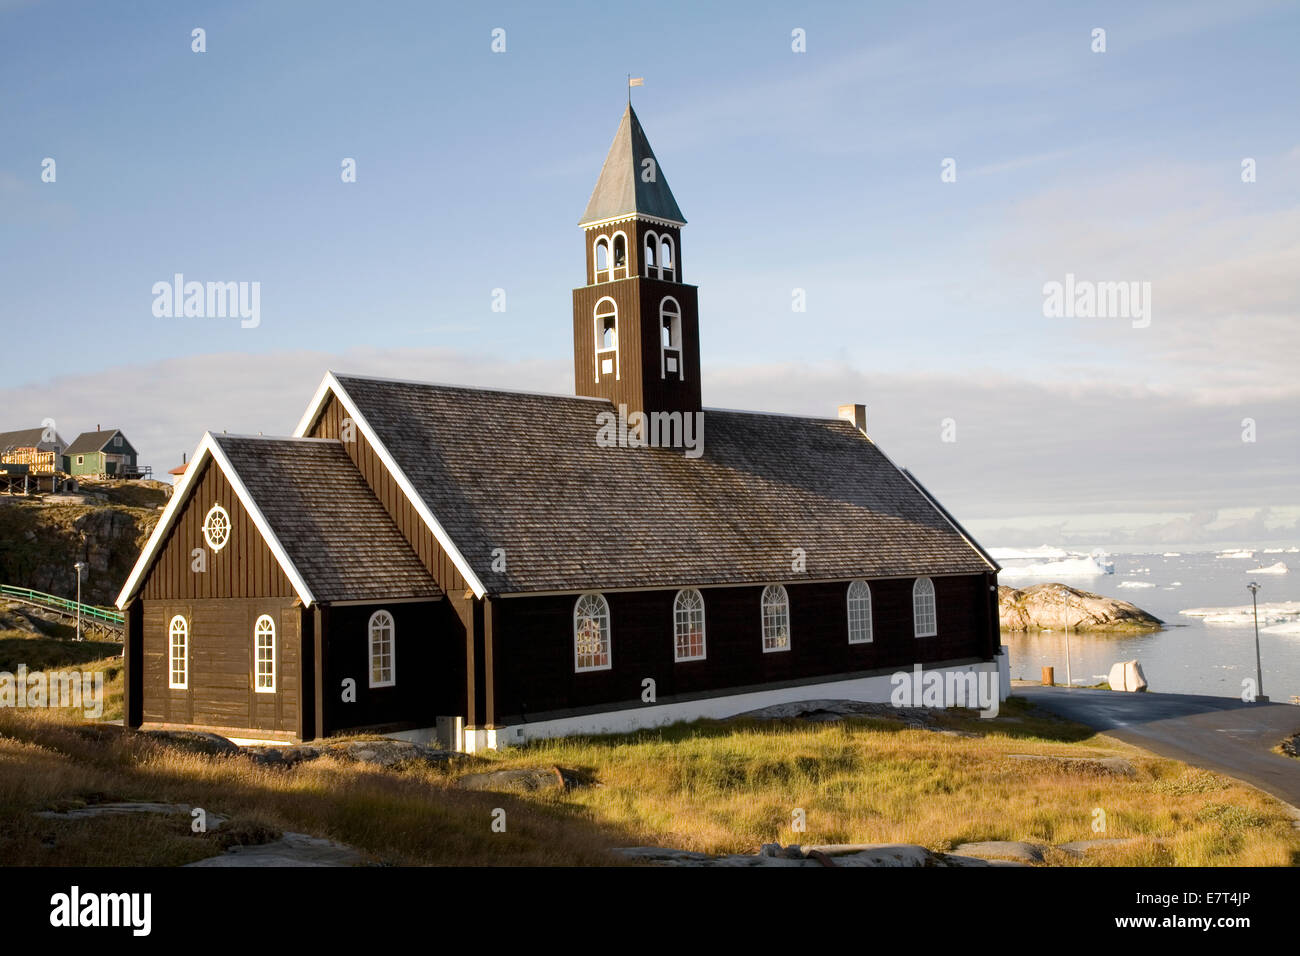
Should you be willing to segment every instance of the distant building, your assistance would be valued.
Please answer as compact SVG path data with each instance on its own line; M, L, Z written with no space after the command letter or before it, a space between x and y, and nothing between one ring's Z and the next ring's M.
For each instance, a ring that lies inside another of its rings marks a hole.
M52 475L62 467L61 457L67 445L54 429L39 427L0 433L0 464L26 465L31 475Z
M137 478L145 476L151 469L141 469L138 465L136 450L119 429L98 430L83 433L63 452L64 470L71 475L81 477L108 477Z

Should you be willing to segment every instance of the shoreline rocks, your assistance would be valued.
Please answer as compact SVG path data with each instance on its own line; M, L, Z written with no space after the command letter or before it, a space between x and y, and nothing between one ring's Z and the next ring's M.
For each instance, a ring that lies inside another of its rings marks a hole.
M1143 631L1160 629L1164 622L1131 603L1074 588L1060 583L1045 583L1019 588L1000 585L998 589L999 621L1002 629L1012 631L1061 630L1084 631Z

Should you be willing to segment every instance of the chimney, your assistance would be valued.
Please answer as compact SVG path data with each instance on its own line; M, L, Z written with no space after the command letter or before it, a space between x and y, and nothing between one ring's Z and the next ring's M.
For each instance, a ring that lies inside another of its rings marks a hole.
M98 432L101 430L101 426L98 424L97 423L96 431Z
M857 429L865 435L866 433L866 409L864 404L845 404L838 407L838 417L854 424Z
M183 451L182 456L182 465L185 465L187 462L187 452Z

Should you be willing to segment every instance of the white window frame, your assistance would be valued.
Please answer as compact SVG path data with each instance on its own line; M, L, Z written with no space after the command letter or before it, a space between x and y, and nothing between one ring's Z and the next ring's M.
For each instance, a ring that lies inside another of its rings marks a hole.
M168 669L169 689L188 689L188 648L189 626L188 620L182 615L177 614L171 618L168 628ZM179 663L182 676L181 682L176 682L177 664L177 635L181 638L180 648L181 652Z
M641 252L644 261L644 275L648 278L660 278L661 274L660 261L660 237L654 231L647 231L644 235Z
M665 296L661 301L659 311L659 332L661 363L661 379L666 379L667 373L667 359L669 351L675 351L677 360L677 376L679 380L684 381L684 346L682 332L682 312L680 304L673 296ZM671 319L670 339L677 342L675 349L662 344L662 335L663 323L665 319ZM667 312L668 302L672 304L676 312Z
M612 273L612 245L609 237L602 234L597 236L593 242L593 273L597 283L611 280ZM599 250L603 244L606 252L606 268L600 269Z
M665 234L660 237L660 253L658 258L660 278L665 278L669 281L676 281L677 267L674 241L670 235ZM665 247L668 251L666 256L664 253Z
M604 296L595 303L593 316L595 366L595 380L598 384L603 374L608 377L611 373L602 371L602 361L609 358L612 363L612 373L616 381L621 380L619 356L619 319L617 302L611 297ZM602 347L603 337L603 320L612 315L614 322L614 345L610 347ZM613 312L601 312L601 305L608 302Z
M367 629L369 653L369 687L376 688L394 686L396 669L395 654L395 620L392 614L385 609L375 610L368 620ZM388 679L375 681L376 640L377 630L387 628ZM385 618L386 624L380 619Z
M255 623L253 644L254 652L254 688L257 693L275 693L277 680L277 648L275 620L269 615L263 614L258 617ZM262 640L268 634L270 638L270 685L263 685L262 654Z
M937 636L937 597L933 582L930 577L920 577L915 580L913 587L913 603L914 637L919 638Z
M630 245L625 231L619 230L610 235L609 263L611 280L616 280L620 278L627 279L630 275L630 268L631 256ZM615 253L619 236L623 238L624 252L624 263L621 267L616 264ZM621 269L622 275L617 275Z
M869 584L864 580L854 580L847 586L846 603L848 634L848 643L853 644L873 643L872 598Z
M579 596L574 604L573 621L574 661L575 673L609 670L612 666L612 648L609 605L605 597L597 592L588 592ZM592 621L596 630L597 648L589 651L590 636L585 637L580 629L585 621ZM583 660L599 660L603 655L604 663L588 663L584 665Z
M202 528L204 538L208 545L214 552L218 552L224 548L230 539L232 531L232 524L228 512L219 504L213 504L205 516ZM224 521L224 534L218 541L214 537L212 525L214 516L219 517Z
M674 601L674 646L675 662L685 662L703 660L707 658L706 614L704 598L700 590L695 588L685 588L678 591ZM699 634L699 654L683 654L683 647L690 648L693 620L698 614ZM684 602L690 602L693 606L683 606Z
M763 653L784 652L790 650L791 644L790 612L788 594L784 586L775 583L764 588L760 600Z

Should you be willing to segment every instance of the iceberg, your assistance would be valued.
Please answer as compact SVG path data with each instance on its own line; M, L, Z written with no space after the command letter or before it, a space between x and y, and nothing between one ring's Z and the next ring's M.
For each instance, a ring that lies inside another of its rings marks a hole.
M1123 581L1118 584L1117 587L1122 588L1153 588L1157 585L1149 582L1133 581Z
M1247 604L1229 607L1184 609L1180 615L1200 618L1207 624L1242 625L1251 625L1254 620L1252 605ZM1300 621L1300 601L1262 603L1258 605L1258 613L1261 630L1268 626Z
M1232 550L1219 553L1215 556L1220 559L1237 559L1242 560L1254 558L1254 550Z
M1026 549L1010 548L989 548L989 554L996 560L1057 559L1069 557L1069 552L1062 549L1046 545Z
M1084 557L1071 557L1022 565L1004 567L1000 573L1000 577L1007 578L1023 577L1046 578L1089 577L1114 573L1114 565L1104 551L1094 551L1091 555Z
M1277 575L1289 573L1289 568L1285 563L1279 561L1272 565L1265 567L1261 567L1252 569L1245 573L1256 574L1262 574Z

